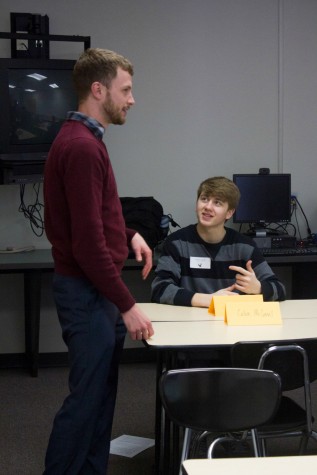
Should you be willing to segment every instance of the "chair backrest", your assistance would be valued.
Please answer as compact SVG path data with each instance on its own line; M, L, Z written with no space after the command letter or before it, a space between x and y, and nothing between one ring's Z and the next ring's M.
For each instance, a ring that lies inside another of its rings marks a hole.
M160 393L163 406L170 420L179 425L198 431L204 430L212 432L228 432L252 429L270 421L274 416L279 406L281 394L281 387L279 375L271 371L250 369L224 368L195 368L191 369L171 370L163 374L160 380Z
M259 341L253 342L239 342L234 345L231 350L231 361L233 367L246 368L261 368L274 371L280 375L282 386L282 391L290 390L303 387L306 379L311 382L317 379L317 339L304 339L306 340L290 341L280 340L269 342L263 342ZM308 365L307 369L308 375L305 374L305 368L306 362ZM264 353L266 359L261 358Z

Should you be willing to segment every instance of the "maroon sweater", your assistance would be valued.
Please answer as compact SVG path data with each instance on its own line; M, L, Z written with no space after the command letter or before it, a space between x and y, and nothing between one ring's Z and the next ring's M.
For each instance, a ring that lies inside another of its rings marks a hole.
M105 144L100 140L81 122L70 120L65 122L51 148L45 167L44 187L45 221L46 235L51 243L56 272L64 276L86 277L105 297L116 305L122 313L134 306L135 301L120 276L123 265L128 254L128 246L135 232L126 228L113 171Z

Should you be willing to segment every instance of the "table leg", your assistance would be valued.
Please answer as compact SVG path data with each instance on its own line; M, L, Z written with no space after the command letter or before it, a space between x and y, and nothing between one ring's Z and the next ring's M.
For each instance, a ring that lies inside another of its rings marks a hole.
M163 371L171 370L171 354L169 351L159 350L157 354L156 379L156 399L155 422L155 471L156 475L168 475L174 467L170 465L171 455L170 447L171 441L170 433L171 431L171 422L169 419L162 406L159 389L159 382Z
M161 442L162 436L161 438L162 426L162 408L160 395L159 388L159 381L162 374L163 368L163 358L162 351L157 351L156 374L156 397L155 420L155 471L156 475L160 475L161 459Z
M31 376L36 377L38 373L39 337L40 321L41 290L41 269L35 269L33 270L28 270L24 272L24 299L25 321L25 350L27 361Z

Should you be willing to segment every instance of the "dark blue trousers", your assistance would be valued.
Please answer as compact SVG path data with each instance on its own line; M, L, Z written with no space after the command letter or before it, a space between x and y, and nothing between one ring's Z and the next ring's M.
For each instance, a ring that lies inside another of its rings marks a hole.
M46 455L44 475L105 475L107 471L112 425L117 389L119 363L125 338L126 330L118 309L95 289L87 280L55 275L53 285L54 297L64 340L68 348L70 361L69 386L70 393L55 417Z

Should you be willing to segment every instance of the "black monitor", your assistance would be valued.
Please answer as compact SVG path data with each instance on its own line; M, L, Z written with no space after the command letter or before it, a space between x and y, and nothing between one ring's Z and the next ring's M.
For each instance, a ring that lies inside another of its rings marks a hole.
M255 228L265 228L267 224L276 223L288 223L291 219L291 174L233 174L233 181L239 189L241 194L240 202L233 216L233 223L248 223Z
M72 72L75 60L26 59L0 59L0 94L1 100L0 123L0 154L7 158L13 155L27 157L39 153L47 153L68 111L77 109L77 100L72 83Z

